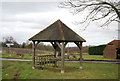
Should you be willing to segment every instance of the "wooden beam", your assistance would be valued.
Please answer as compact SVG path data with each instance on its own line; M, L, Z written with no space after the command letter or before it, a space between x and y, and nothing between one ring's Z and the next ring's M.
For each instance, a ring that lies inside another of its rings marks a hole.
M39 43L39 42L38 40L36 44L36 41L33 41L33 64L32 68L35 69L35 54L37 46Z
M62 42L61 49L61 73L64 73L64 56L65 50L64 47L65 49L64 42Z
M59 47L59 45L55 42L51 42L51 43L53 47L56 51L61 51L61 47Z
M78 47L80 51L80 69L83 69L83 65L82 62L83 64L82 53L82 42L74 42Z
M80 42L80 69L83 69L83 65L82 62L83 64L82 53L82 42Z
M58 57L56 55L56 50L54 50L54 58ZM56 68L57 65L57 61L55 61L54 65Z
M80 42L74 42L78 47L80 50Z
M51 43L53 47L56 51L61 51L61 47L60 42L51 42ZM65 42L64 44L64 48L66 46L68 42Z
M54 43L55 42L50 42L52 45L55 50L56 48L56 47Z
M68 42L65 42L64 44L64 48L66 46Z
M35 43L35 48L37 48L37 46L40 42L41 41L37 41L36 45Z
M33 61L32 65L33 63L32 68L35 69L35 41L33 41L33 59L32 63Z
M55 42L55 43L61 50L61 47L60 42Z
M60 42L51 42L51 43L53 46L55 50L55 55L56 53L56 52L61 53L61 73L64 73L64 59L65 47L66 46L68 42L61 42L61 45ZM59 49L61 50L58 50Z

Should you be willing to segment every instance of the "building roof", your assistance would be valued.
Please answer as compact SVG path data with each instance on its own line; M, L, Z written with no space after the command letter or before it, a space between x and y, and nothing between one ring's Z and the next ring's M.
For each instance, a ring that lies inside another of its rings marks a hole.
M117 47L115 48L120 48L120 40L114 40L109 43L107 44L110 45L115 45Z
M84 39L72 30L68 27L62 22L59 20L58 20L46 28L35 35L28 40L31 40L44 41L44 42L49 41L47 42L52 41L65 41L72 42L79 41L86 42L86 40Z

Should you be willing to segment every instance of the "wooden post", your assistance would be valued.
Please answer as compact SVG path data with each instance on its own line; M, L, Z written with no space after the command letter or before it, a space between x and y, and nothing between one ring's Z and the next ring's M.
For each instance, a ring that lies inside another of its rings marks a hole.
M61 73L64 73L64 42L62 42L61 51Z
M80 69L83 69L83 64L82 66L83 61L82 56L82 42L74 42L78 47L80 51L80 61L79 59L80 63Z
M9 53L10 55L10 51L9 50L10 50L8 46L8 55Z
M35 41L33 41L33 64L32 68L35 69Z
M56 67L57 66L57 62L56 57L57 59L56 53L56 49L54 49L54 55L55 61L54 66Z
M82 54L82 42L80 42L80 69L83 69L82 61L83 63Z

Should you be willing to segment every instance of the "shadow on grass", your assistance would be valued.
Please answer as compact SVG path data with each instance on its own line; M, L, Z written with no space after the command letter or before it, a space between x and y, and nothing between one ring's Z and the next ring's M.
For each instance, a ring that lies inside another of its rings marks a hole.
M34 69L45 70L52 72L61 72L61 68L59 67L43 67L45 68L39 67L37 67ZM77 72L82 70L81 69L74 67L66 67L65 66L64 71L68 73L71 72L69 73L73 72Z

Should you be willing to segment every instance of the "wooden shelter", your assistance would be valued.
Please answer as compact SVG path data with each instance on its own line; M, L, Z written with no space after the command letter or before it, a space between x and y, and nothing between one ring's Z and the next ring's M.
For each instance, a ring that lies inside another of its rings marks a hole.
M109 43L107 45L103 52L104 59L105 58L109 58L120 59L120 40L114 40Z
M49 63L54 63L54 66L56 66L56 63L58 59L57 60L57 55L60 54L61 56L60 60L61 62L61 73L64 73L64 59L65 47L68 42L73 42L77 45L80 50L80 67L82 70L82 43L86 41L85 40L77 34L63 23L59 20L58 20L52 24L45 29L41 31L37 34L30 38L29 40L33 42L33 68L37 66L36 63L36 61L38 61L40 65L46 64ZM40 43L41 42L50 42L52 45L54 49L55 50L54 55L50 56L52 55L44 55L36 56L35 51L38 43ZM38 60L35 59L39 58L38 59ZM50 59L51 57L51 61Z

